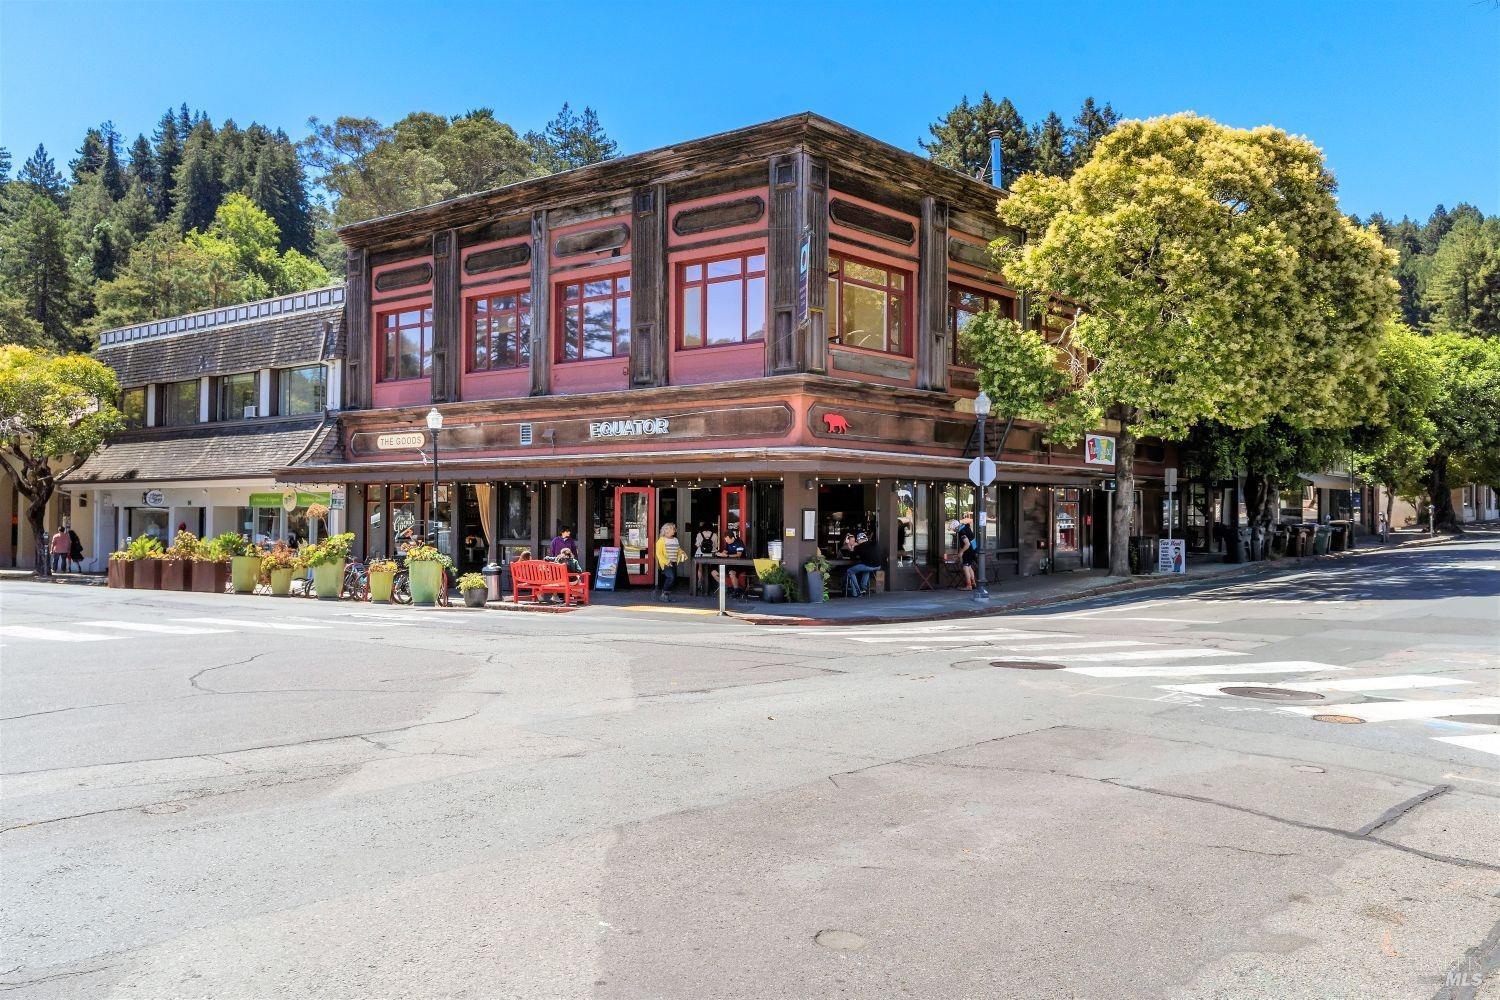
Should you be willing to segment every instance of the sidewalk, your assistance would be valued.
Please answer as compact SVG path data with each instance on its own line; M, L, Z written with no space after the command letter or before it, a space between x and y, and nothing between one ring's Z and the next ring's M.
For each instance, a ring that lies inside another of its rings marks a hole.
M0 580L18 580L92 586L107 586L107 575L103 573L83 572L53 573L50 578L41 578L36 576L30 568L8 568L0 570Z

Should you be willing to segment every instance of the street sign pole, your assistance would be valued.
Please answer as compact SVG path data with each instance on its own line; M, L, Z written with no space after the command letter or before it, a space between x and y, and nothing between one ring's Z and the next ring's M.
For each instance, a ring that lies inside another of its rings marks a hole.
M980 468L980 483L976 486L975 495L976 510L975 523L978 577L975 596L976 600L986 600L990 597L986 587L985 547L984 542L985 533L984 514L986 508L985 503L989 478L985 475L987 458L985 439L986 423L986 414L980 413L978 417L978 452Z

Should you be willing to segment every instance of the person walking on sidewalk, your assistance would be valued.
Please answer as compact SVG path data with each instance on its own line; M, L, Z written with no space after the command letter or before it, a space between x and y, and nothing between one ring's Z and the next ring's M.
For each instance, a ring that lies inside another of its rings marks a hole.
M675 587L678 567L689 558L676 537L677 531L675 524L668 523L662 526L655 547L655 556L661 575L661 583L658 593L658 600L671 603L670 591Z
M972 513L964 515L955 531L955 546L961 549L960 559L965 581L963 589L972 591L976 584L977 556L976 538L973 523L974 519Z
M70 525L67 530L69 541L69 550L68 559L74 566L76 572L82 572L82 560L84 556L84 550L80 537Z
M50 548L53 572L65 572L67 568L67 561L70 548L70 541L60 525L51 537Z

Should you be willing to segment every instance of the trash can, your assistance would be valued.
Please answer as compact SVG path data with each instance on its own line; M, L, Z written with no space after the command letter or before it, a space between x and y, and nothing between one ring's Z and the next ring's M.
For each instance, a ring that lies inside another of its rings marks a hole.
M1331 552L1339 552L1344 551L1350 547L1350 523L1346 521L1332 521L1328 524L1331 531L1330 543L1327 549Z
M1324 555L1328 553L1332 531L1329 525L1318 525L1315 529L1313 548L1313 555Z
M1156 572L1158 564L1158 536L1130 536L1130 560L1132 574L1150 574Z
M484 578L489 601L502 601L501 577L502 569L499 564L492 562L485 565L480 572Z

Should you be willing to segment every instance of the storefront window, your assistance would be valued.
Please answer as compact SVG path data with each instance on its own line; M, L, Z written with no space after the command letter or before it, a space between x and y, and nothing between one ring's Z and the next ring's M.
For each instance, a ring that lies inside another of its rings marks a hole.
M830 254L828 299L829 339L837 344L896 354L908 354L905 335L908 296L906 273L860 262Z
M1054 494L1054 548L1058 555L1077 552L1081 543L1081 518L1079 489L1057 489Z
M183 426L197 423L199 416L199 381L194 379L164 384L160 390L163 395L163 423L167 426Z
M146 426L146 389L142 387L123 391L121 398L121 408L126 428L140 428Z
M259 396L259 380L257 371L221 377L219 384L218 419L222 421L244 419L256 416Z
M169 542L167 534L168 528L168 511L160 508L131 508L127 522L129 537L134 538L145 536L154 537L165 545Z
M469 313L470 371L501 370L527 366L529 362L530 322L530 291L514 291L471 300Z
M450 554L454 551L452 545L452 508L453 488L446 484L438 486L437 503L433 505L433 486L429 484L423 486L423 506L427 516L427 523L423 535L426 542L437 547L441 552Z
M286 530L285 535L287 543L295 549L306 543L314 542L318 539L312 537L316 526L307 517L305 508L300 508L286 513L285 520Z
M931 547L929 507L929 491L926 483L902 482L897 485L897 518L895 548L898 565L929 565L931 560Z
M401 555L409 545L418 540L417 534L419 510L419 493L416 487L402 484L389 487L389 510L392 551Z
M559 333L558 361L563 362L628 356L630 341L630 278L628 274L558 285Z
M431 372L431 338L432 308L428 306L382 313L377 316L376 325L377 342L381 345L380 381L386 382L429 377Z
M529 540L532 533L532 496L530 491L524 484L503 484L498 487L500 491L500 537L512 540Z
M322 413L326 406L326 368L321 364L281 370L277 375L278 395L278 414L284 416Z
M365 489L365 539L366 557L370 559L387 557L389 550L389 540L386 533L387 522L385 509L386 491L384 485L371 485Z
M765 330L766 302L766 282L765 257L762 252L682 265L679 269L679 347L686 349L743 343L763 339Z
M998 311L1001 316L1008 319L1014 319L1016 302L1013 298L980 291L956 285L949 285L948 320L952 362L957 365L972 367L974 362L963 348L961 332L971 320L980 314L989 311Z

